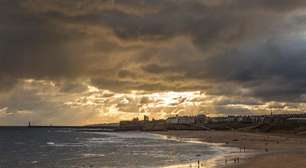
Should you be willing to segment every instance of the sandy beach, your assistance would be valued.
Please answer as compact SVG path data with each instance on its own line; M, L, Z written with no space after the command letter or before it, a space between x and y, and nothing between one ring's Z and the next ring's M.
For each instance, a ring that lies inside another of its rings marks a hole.
M157 133L159 134L181 138L195 138L202 141L213 143L222 143L228 147L235 147L239 150L238 152L242 156L246 153L252 152L254 154L246 157L241 157L239 163L232 160L228 160L229 164L225 167L234 168L306 168L306 137L287 134L279 134L257 133L251 133L231 131L166 131Z

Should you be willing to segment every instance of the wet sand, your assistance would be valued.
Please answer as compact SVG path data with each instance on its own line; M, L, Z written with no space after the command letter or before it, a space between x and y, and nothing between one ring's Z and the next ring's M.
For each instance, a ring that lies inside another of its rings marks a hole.
M239 162L234 162L233 158L229 158L228 160L223 162L228 162L226 167L233 168L277 168L306 168L306 137L304 137L286 134L277 134L255 133L250 133L231 131L166 131L157 133L159 134L181 138L195 138L202 141L213 143L223 143L225 147L236 147L238 151L236 155L241 156ZM254 155L248 155L244 158L244 153L250 153L250 151Z

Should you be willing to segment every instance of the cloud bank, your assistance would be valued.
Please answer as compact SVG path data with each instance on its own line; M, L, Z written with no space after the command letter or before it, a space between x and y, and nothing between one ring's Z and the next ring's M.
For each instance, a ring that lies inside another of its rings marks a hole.
M47 0L43 1L35 0L2 0L0 6L0 124L22 124L28 120L33 120L38 123L79 124L102 122L111 122L144 114L154 117L181 114L195 114L199 112L215 115L264 113L272 109L281 112L304 112L305 101L306 67L305 32L306 2L298 0L255 0L251 2L243 0L195 0L191 1L179 0L114 0L78 0L68 1ZM70 118L72 114L77 117Z

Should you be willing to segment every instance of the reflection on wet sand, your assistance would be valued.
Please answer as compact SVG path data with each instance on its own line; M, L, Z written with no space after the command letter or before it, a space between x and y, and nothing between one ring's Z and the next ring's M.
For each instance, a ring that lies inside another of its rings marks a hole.
M256 153L253 153L255 152L250 150L247 152L241 148L230 147L226 146L226 148L223 143L210 143L199 140L201 139L195 138L185 138L166 135L158 135L163 139L171 140L183 143L205 144L207 145L214 146L214 148L218 150L218 151L215 156L206 160L190 160L188 163L178 164L176 165L166 166L163 168L188 168L186 167L195 168L209 168L222 167L232 165L239 165L242 161L245 158ZM197 154L195 158L196 159L196 157L201 157Z
M218 162L217 158L213 158L213 159L193 161L190 161L190 163L187 163L175 165L168 166L162 167L165 168L212 168L217 167L218 164L216 163Z

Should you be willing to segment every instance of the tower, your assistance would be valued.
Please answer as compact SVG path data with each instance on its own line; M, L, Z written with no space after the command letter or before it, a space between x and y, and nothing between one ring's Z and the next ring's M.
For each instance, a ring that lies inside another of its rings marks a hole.
M149 117L146 115L144 115L144 122L148 122L149 121Z

